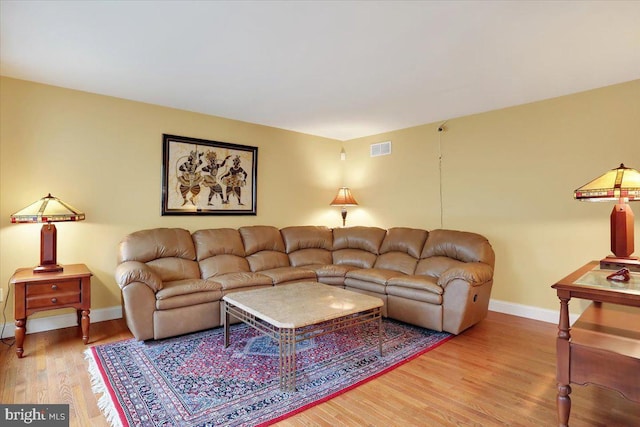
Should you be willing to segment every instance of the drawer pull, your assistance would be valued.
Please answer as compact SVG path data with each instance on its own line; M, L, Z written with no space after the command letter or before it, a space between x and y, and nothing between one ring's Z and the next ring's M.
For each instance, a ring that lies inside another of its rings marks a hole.
M57 298L51 298L51 302L55 304L56 302L57 304Z
M58 288L59 287L55 284L54 283L51 287L52 290L57 290Z

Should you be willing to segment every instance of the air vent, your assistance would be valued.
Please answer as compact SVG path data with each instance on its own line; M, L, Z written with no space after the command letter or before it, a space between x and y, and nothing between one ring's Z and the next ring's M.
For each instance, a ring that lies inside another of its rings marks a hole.
M371 144L370 149L370 156L373 157L382 156L391 154L391 141L387 141L383 142L374 144Z

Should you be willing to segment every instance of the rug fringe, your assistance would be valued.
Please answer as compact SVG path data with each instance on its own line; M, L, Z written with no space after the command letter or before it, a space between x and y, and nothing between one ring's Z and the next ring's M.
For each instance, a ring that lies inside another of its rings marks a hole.
M107 388L91 348L84 351L84 357L88 362L88 369L91 381L91 387L94 394L101 395L97 400L97 405L105 417L107 422L113 427L124 427L118 412Z

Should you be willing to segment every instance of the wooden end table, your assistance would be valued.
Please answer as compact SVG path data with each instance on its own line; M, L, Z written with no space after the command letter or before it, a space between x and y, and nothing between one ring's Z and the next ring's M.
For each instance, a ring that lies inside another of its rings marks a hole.
M36 312L64 308L73 308L77 309L78 323L81 327L83 343L87 344L89 340L90 310L91 301L90 292L91 288L90 281L92 274L85 264L63 265L63 271L50 273L34 273L32 268L22 268L17 270L11 278L9 282L15 286L15 323L16 353L19 359L23 357L23 347L26 331L26 321L28 316Z
M631 273L631 282L616 282L605 279L615 270L600 270L598 261L592 261L575 271L552 286L556 291L561 304L557 341L557 377L558 389L557 398L558 420L560 426L568 426L571 404L571 383L583 385L595 384L618 391L626 398L635 402L640 402L640 273ZM570 328L568 304L571 297L594 301Z

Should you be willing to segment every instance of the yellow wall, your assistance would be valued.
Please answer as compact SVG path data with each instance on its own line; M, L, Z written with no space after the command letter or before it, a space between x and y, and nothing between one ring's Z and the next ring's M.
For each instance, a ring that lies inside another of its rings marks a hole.
M489 238L497 253L493 299L555 310L559 304L549 285L588 260L601 258L609 252L608 215L613 205L575 202L571 191L622 162L640 169L640 80L555 99L449 120L441 134L434 123L346 142L342 142L257 125L1 77L0 84L0 284L6 296L8 279L16 268L38 264L39 224L10 224L9 215L50 192L87 213L86 222L58 224L58 262L65 263L85 262L95 274L92 284L93 310L120 305L120 292L113 278L118 240L131 231L154 227L182 227L193 231L202 228L265 224L279 226L310 224L340 226L338 209L327 206L339 185L349 185L361 206L350 208L347 225L406 226L431 229L440 227L439 144L442 152L443 227L480 232ZM163 133L258 146L258 216L221 216L186 217L160 216L162 144ZM369 158L369 143L392 140L392 156ZM11 300L6 310L8 322L14 317ZM348 160L339 161L339 150L344 145ZM639 229L636 235L636 252L640 254ZM640 217L640 207L633 206Z
M342 180L339 167L341 142L268 127L2 77L0 81L0 284L6 297L9 280L15 269L39 264L39 224L10 224L10 215L49 193L85 212L87 220L74 223L58 223L58 263L86 263L95 275L92 281L92 309L116 306L121 303L120 292L113 277L118 243L124 235L135 230L156 227L182 227L193 231L203 228L264 224L279 226L313 224L338 226L341 220L337 209L328 206ZM257 216L161 216L162 133L228 142L258 147L258 179ZM14 317L11 299L6 310L8 322Z
M558 301L550 285L589 260L600 259L609 253L609 215L614 205L607 203L584 203L573 200L573 190L623 162L629 167L640 169L640 80L515 107L449 120L440 134L436 123L349 141L344 145L350 157L346 179L361 205L350 217L351 221L384 227L405 225L431 229L440 227L438 144L442 147L443 226L447 228L475 231L488 236L496 252L496 272L492 299L551 309L558 309ZM392 140L392 156L369 158L369 144ZM635 256L640 255L640 204L631 203L636 212ZM583 305L575 301L574 308Z

